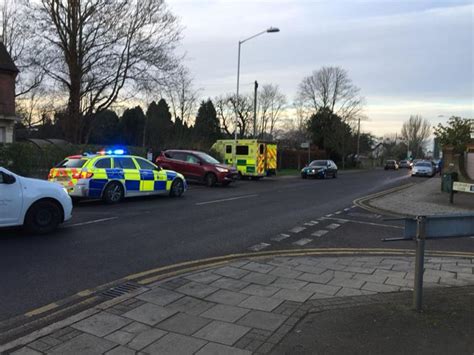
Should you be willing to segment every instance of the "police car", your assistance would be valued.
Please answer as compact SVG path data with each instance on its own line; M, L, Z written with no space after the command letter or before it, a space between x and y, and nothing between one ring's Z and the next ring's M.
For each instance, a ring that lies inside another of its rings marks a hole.
M70 219L72 211L72 204L71 199L65 189L55 184L42 180L23 177L15 174L0 166L0 227L7 227L24 225L29 231L38 234L45 234L54 231L59 224Z
M56 166L50 170L48 180L60 184L67 189L70 196L75 200L86 198L99 198L110 204L117 203L126 197L163 194L167 194L173 197L179 197L184 193L187 187L186 180L182 175L171 170L162 169L144 158L125 154L123 148L98 152L94 154L88 154L69 156Z

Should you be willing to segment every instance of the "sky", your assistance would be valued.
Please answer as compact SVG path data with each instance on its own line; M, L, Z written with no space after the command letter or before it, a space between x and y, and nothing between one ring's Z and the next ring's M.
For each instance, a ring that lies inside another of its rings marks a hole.
M271 26L279 27L280 33L267 33L242 44L240 90L243 94L252 92L255 79L261 84L277 84L291 103L302 79L323 66L339 66L345 69L366 100L365 113L367 120L362 123L362 130L379 136L399 132L403 123L412 114L419 114L435 125L453 115L474 119L474 0L413 0L393 1L329 0L325 1L307 0L168 0L168 4L183 26L183 41L180 49L186 53L185 63L190 70L203 98L235 92L238 42Z

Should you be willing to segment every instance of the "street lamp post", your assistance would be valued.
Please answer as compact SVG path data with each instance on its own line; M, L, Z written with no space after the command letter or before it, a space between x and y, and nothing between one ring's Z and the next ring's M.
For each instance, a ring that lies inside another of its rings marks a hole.
M234 138L233 161L233 166L236 167L237 165L236 157L237 137L238 118L239 102L239 91L240 69L240 60L241 46L243 43L263 34L268 33L275 33L280 31L279 28L274 27L270 27L263 31L258 33L238 42L238 54L237 77L236 100L235 106L236 104L235 111L235 125Z

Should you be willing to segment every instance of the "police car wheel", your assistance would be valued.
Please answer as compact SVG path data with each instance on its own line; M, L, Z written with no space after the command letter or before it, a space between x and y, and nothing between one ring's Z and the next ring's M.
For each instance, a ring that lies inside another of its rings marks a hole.
M212 173L207 173L205 177L205 182L208 187L212 187L216 184L217 180L216 176Z
M28 211L25 220L25 226L28 231L37 234L46 234L51 232L55 230L61 221L61 208L55 203L51 201L39 201L32 205Z
M111 182L113 183L108 184L105 189L103 193L103 199L107 204L111 204L118 203L122 200L124 196L124 192L123 188L120 184L116 182Z
M180 179L175 179L172 184L170 191L170 196L175 197L179 197L183 194L184 190L184 185L182 180Z

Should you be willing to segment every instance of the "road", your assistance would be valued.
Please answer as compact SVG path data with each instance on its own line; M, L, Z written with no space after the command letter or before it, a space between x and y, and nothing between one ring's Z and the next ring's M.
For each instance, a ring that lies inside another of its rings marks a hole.
M372 170L374 171L340 173L337 179L317 180L303 180L296 177L269 178L258 181L241 181L233 186L209 188L193 184L182 198L159 197L130 199L118 205L106 206L99 201L89 201L76 206L73 219L52 235L41 237L30 236L15 230L0 231L0 276L3 287L0 293L0 321L72 295L82 290L92 288L144 270L179 262L254 250L326 247L373 247L414 248L410 242L382 243L380 238L401 236L400 222L387 222L379 215L353 207L352 201L359 197L413 181L406 170L392 171ZM428 242L428 249L473 251L473 240L458 240L451 242ZM328 230L326 234L316 236L322 230Z

